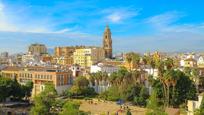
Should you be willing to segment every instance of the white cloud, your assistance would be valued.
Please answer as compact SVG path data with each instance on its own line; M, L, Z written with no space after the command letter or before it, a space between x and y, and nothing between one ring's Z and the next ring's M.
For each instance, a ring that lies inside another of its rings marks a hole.
M199 32L203 31L204 28L203 27L204 24L203 23L193 24L177 23L177 20L178 22L180 18L184 17L184 14L183 13L172 11L174 12L169 12L161 14L154 16L151 17L146 19L145 22L154 28L154 29L159 31L160 32Z
M30 20L28 19L24 19L24 17L19 15L12 11L8 11L8 7L10 6L3 4L0 0L0 31L17 32L22 32L39 33L58 33L69 32L68 28L67 28L60 30L56 30L52 27L50 27L50 21L45 19L45 21L42 19L34 19ZM25 12L20 12L23 13ZM19 10L21 10L20 8Z
M54 33L62 33L71 32L73 30L70 28L66 28L59 30Z
M28 28L23 30L23 29L22 25L19 24L15 22L15 18L16 18L13 14L12 16L7 12L6 8L8 7L6 6L0 1L0 31L4 31L17 32L24 31L24 32L32 30Z
M4 7L3 2L2 4L0 0L0 31L16 31L17 28L12 25L9 21L10 20L6 17L5 10L5 5Z
M107 16L107 19L111 21L112 22L120 22L122 18L120 14L118 13L112 13L114 14L109 14L111 15Z
M106 9L101 12L106 15L104 20L108 21L106 22L117 23L121 23L127 19L129 19L138 15L139 11L140 10L134 10L126 8L109 8L111 9Z
M2 11L4 7L2 3L0 1L0 13Z
M153 16L147 19L146 18L146 22L154 26L159 28L160 27L168 26L168 25L173 23L177 21L179 18L183 16L184 15L180 15L182 14L177 12L173 11L175 12L169 12Z

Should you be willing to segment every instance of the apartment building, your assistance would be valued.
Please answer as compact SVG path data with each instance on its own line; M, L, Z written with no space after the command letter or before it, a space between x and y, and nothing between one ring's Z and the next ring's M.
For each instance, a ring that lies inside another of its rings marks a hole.
M53 83L53 84L55 87L58 94L60 94L72 85L72 72L69 70L62 70L57 68L49 67L6 67L1 71L1 75L4 77L7 77L13 79L17 79L17 80L20 84L24 84L29 81L32 81L33 83L33 87L32 96L34 96L38 94L42 91L44 90L44 84L47 83Z
M84 48L76 49L73 56L74 62L74 64L77 64L81 66L82 67L91 67L91 65L93 65L100 61L101 61L105 58L104 53L104 52L103 48L97 47L88 47Z

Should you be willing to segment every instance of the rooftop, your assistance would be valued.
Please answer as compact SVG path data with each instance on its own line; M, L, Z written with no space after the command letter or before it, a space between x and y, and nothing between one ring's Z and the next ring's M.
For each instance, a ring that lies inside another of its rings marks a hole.
M50 67L36 66L21 67L13 66L8 66L4 68L3 67L2 71L38 71L53 72L63 72L67 70L56 67Z

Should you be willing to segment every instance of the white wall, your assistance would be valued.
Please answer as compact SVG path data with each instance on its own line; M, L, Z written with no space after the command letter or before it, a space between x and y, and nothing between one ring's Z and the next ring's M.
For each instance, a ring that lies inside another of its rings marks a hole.
M158 77L158 69L149 68L147 69L143 69L149 74L147 75L151 75L155 78Z
M96 73L102 71L100 72L105 72L109 74L114 73L112 72L116 72L120 69L118 67L114 66L110 66L100 65L102 66L96 65L92 65L91 68L90 72L92 73Z

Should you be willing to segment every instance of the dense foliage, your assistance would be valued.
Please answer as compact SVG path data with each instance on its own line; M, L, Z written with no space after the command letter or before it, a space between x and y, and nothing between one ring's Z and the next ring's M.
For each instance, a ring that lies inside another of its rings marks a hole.
M163 83L159 81L161 80L154 80L153 83L153 87L157 92L159 94L157 94L159 98L165 100L169 100L169 102L168 103L173 106L177 107L181 104L182 104L187 100L191 100L196 99L196 90L195 86L191 80L190 80L189 76L187 76L182 72L178 70L171 70L171 76L177 77L176 78L176 82L175 86L173 85L168 85L172 82L173 82L173 79L168 78L168 76L165 77L167 77L166 84L161 84ZM165 87L168 87L168 96L164 93L163 85L165 85ZM168 71L164 74L169 74L169 71ZM165 99L167 98L165 97L169 97L169 99ZM169 84L167 84L168 82Z
M138 80L142 78L139 76L141 73L140 71L135 71L137 70L131 71L129 71L125 68L121 68L119 71L112 74L108 78L111 83L111 87L106 91L102 93L101 93L99 97L100 97L107 100L114 101L121 100L121 99L126 101L130 101L134 103L135 105L144 106L146 105L146 102L148 98L149 94L148 95L148 90L144 85L140 80Z
M147 102L148 97L149 99L149 94L151 94L151 90L154 90L157 94L158 101L159 105L163 105L165 107L173 106L175 107L179 107L179 105L183 104L188 100L192 100L196 99L196 95L197 91L196 89L196 85L193 79L192 80L192 76L196 76L195 72L191 69L189 73L184 70L184 72L181 71L175 68L174 64L175 64L174 60L170 58L168 58L161 60L160 58L156 57L152 57L146 56L142 57L143 62L142 63L146 65L150 65L153 69L154 68L158 69L158 74L157 78L153 78L153 76L145 76L144 72L142 68L143 67L137 66L140 64L139 59L137 54L132 53L128 53L126 57L126 60L130 63L134 63L136 64L138 69L133 69L127 70L126 68L122 68L117 72L115 72L108 77L102 78L104 77L98 77L103 80L103 79L108 80L111 84L111 86L107 91L100 94L100 97L105 99L108 100L115 101L120 99L134 103L135 105L142 106L146 106ZM149 81L149 86L145 85L144 79L145 80ZM150 89L148 88L153 87Z
M58 114L61 115L87 115L89 114L79 110L80 104L79 102L71 101L70 100L66 102L63 106L62 111Z
M87 77L80 76L82 77L77 77L74 82L73 86L69 89L68 88L67 95L70 97L75 97L79 96L86 97L84 96L88 97L91 96L95 96L96 94L94 90L94 89L89 87L89 81L85 78Z
M160 102L158 100L158 96L156 91L153 91L148 101L147 108L148 109L146 113L146 115L167 115L164 111L163 105L162 107L158 102Z
M57 93L53 85L54 84L48 83L45 84L45 89L38 95L34 98L34 105L31 110L31 114L34 115L86 115L86 113L79 110L80 103L75 101L67 100L57 99Z
M31 96L32 89L33 87L33 83L31 81L26 83L25 85L22 85L18 83L16 79L13 80L9 78L1 77L0 78L0 101L6 101L4 100L8 97L12 97L14 99L21 100L24 96L26 99Z
M53 85L53 84L48 83L46 84L45 85L44 91L43 91L38 95L34 98L34 105L31 110L31 114L34 115L49 115L53 113L51 110L52 106L53 108L55 103L56 103L56 99L55 98L57 95L57 93Z

